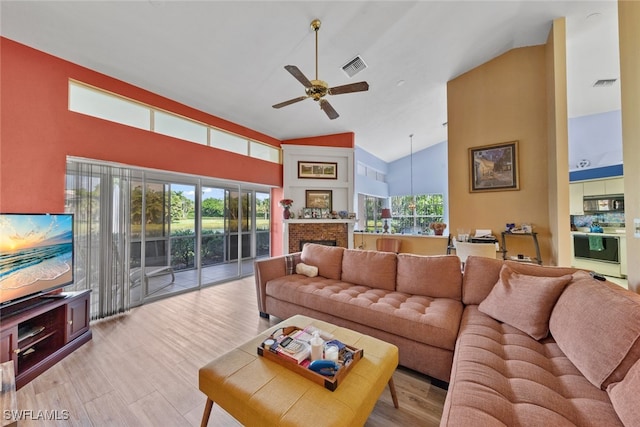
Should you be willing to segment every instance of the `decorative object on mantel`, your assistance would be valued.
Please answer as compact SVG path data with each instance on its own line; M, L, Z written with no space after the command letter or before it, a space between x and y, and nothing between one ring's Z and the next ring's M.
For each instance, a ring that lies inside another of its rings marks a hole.
M470 192L515 190L519 190L518 165L518 141L512 141L510 142L469 148L470 176Z
M337 162L316 162L298 161L298 179L337 179Z
M293 200L291 199L283 199L279 201L280 206L283 207L283 218L286 219L290 219L291 215L290 209L293 204Z
M391 211L389 208L383 208L381 212L381 218L384 219L384 225L383 227L384 233L388 233L389 226L388 225L388 220L392 218Z
M443 233L447 226L445 223L439 222L431 222L429 226L434 232L435 235L443 235Z

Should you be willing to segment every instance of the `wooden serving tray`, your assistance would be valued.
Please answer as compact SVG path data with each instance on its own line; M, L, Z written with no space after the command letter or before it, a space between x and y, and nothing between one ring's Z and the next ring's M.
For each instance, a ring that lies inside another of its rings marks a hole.
M347 365L343 365L343 361L339 360L341 366L334 376L327 376L319 374L296 362L264 348L264 342L257 347L257 354L263 357L289 369L306 378L322 386L331 391L335 391L342 382L353 367L364 355L363 349L359 349L345 344L347 350L352 353L352 359ZM284 334L288 335L303 328L293 326L283 328ZM277 338L272 335L266 339L273 339Z

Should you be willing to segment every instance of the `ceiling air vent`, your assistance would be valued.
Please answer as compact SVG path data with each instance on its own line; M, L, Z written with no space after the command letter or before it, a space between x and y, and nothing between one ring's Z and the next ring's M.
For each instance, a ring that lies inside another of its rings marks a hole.
M596 81L593 85L593 87L608 87L613 86L617 79L613 78L615 79L601 79Z
M350 77L352 77L361 71L367 68L367 66L363 59L359 55L352 59L343 66L342 65L342 70Z
M589 167L591 163L590 164L590 160L586 159L582 159L576 164L576 168L581 169L583 169Z

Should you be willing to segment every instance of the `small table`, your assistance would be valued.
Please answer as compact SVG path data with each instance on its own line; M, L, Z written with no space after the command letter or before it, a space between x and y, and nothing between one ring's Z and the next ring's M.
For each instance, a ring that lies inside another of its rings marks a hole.
M398 348L394 345L357 332L303 316L296 315L273 327L256 337L212 361L199 370L199 389L208 396L201 426L207 425L214 401L241 423L249 426L305 425L350 426L364 425L384 389L388 384L395 408L399 408L392 376L398 364ZM334 335L337 340L364 350L364 357L357 362L335 391L330 391L282 366L257 355L257 348L274 330L287 326L297 326L302 328L311 325Z

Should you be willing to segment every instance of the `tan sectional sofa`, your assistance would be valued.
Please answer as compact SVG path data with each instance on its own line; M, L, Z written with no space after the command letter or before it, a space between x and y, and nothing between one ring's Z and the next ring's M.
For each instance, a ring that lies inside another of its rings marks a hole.
M456 347L450 383L440 426L486 425L523 426L549 425L558 426L593 426L640 425L640 415L634 397L640 390L640 295L627 291L612 283L595 280L586 272L568 268L545 267L481 258L469 258L466 263L463 284L463 302L465 306ZM537 316L550 333L536 339L529 334L532 330L527 324L520 324L518 329L508 322L519 323L518 318L535 320ZM485 306L490 296L500 294L495 290L506 283L509 293L494 300L503 311L497 312ZM550 289L549 278L561 279L568 276L569 282L555 286L561 290L551 298L536 287ZM616 390L635 390L628 394ZM486 312L503 320L497 320Z
M440 426L540 426L636 426L640 425L640 412L636 397L640 390L640 296L611 283L595 280L586 272L570 268L547 267L478 257L468 257L462 277L459 259L454 256L434 257L384 253L307 245L300 253L256 262L256 282L260 312L283 318L296 314L304 314L342 325L396 344L400 350L400 364L450 383ZM317 277L294 274L296 261L319 268Z

